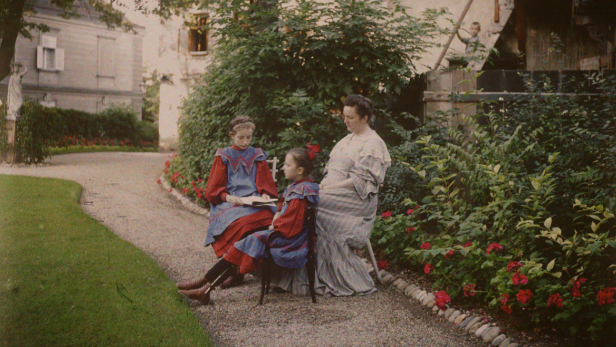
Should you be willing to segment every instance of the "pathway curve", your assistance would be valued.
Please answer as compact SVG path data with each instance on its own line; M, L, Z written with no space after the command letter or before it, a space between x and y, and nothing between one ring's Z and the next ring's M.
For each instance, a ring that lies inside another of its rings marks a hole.
M331 298L318 297L318 304L311 304L309 297L296 297L289 294L269 294L265 306L255 306L260 292L260 283L253 279L243 286L227 290L213 292L211 305L203 306L189 303L204 328L210 333L217 346L463 346L481 346L479 340L463 333L449 323L437 321L429 310L389 287L378 286L378 293L363 297ZM76 181L84 187L82 202L85 211L121 237L148 253L175 281L195 278L216 261L213 250L203 247L208 220L186 210L181 204L170 198L169 192L156 183L168 155L156 153L84 153L63 155L52 157L49 165L38 167L0 167L0 174L13 174L61 178Z

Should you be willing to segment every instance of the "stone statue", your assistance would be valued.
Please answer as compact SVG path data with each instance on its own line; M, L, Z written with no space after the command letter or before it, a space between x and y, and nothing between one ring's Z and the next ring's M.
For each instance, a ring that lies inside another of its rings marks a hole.
M22 80L23 76L27 73L27 68L20 63L11 63L11 72L8 87L8 92L7 103L8 105L6 119L9 120L17 120L19 117L19 112L23 104L24 100L22 90Z

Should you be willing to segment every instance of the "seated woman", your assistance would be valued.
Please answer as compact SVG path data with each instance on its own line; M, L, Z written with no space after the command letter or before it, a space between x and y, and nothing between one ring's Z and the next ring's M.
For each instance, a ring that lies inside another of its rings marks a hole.
M275 263L288 268L300 268L305 266L307 257L307 232L304 228L304 221L307 208L315 206L318 202L318 185L311 180L309 176L314 167L313 161L315 154L303 148L294 148L286 156L283 170L287 179L294 182L285 189L278 206L278 211L269 230L259 231L235 243L227 252L222 259L218 262L206 273L201 287L190 290L178 290L181 294L188 298L199 301L204 304L208 304L210 300L210 293L218 283L225 280L231 273L237 271L242 275L256 270L267 255L264 250L267 242L270 247L270 252ZM270 240L269 235L276 230L283 236Z
M245 206L242 204L241 197L260 196L266 198L278 196L277 188L266 161L268 154L261 149L250 147L255 126L250 117L237 117L229 123L229 134L233 142L232 146L217 150L214 161L206 187L205 196L210 203L210 222L207 232L205 246L211 245L218 258L222 257L237 241L258 230L267 229L271 223L275 212L274 208ZM178 283L178 289L184 290L198 288L205 284L204 279L198 281ZM243 274L235 274L226 282L222 284L221 289L240 284L243 280Z
M391 159L385 143L369 126L368 122L372 114L372 102L362 95L350 95L345 99L343 108L344 121L350 133L335 145L325 169L325 176L320 185L319 205L316 217L317 241L316 245L317 271L316 292L321 295L344 296L367 294L375 291L374 283L360 257L354 253L352 249L360 249L365 247L376 217L378 187L383 182L387 168L391 165ZM308 284L306 268L295 271L283 270L273 276L273 283L284 290L299 294L308 293Z

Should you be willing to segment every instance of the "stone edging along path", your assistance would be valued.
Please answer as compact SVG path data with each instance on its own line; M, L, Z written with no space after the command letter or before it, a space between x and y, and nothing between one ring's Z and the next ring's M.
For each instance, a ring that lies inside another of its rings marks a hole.
M410 298L417 301L422 305L432 310L435 315L450 322L470 335L474 335L490 345L500 347L520 347L520 345L502 333L501 329L485 317L474 315L467 311L462 310L458 310L452 307L447 307L446 310L441 310L436 306L435 295L423 289L415 284L411 284L400 278L395 277L394 275L384 270L380 270L380 274L384 284L393 286ZM172 187L165 179L164 174L160 176L160 183L164 188L169 190L170 194L192 212L209 218L209 210L200 207L176 189ZM364 258L369 273L374 274L375 268Z

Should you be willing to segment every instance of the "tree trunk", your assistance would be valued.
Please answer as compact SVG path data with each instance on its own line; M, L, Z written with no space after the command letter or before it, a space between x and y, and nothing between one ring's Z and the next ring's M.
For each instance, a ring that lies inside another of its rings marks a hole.
M2 24L4 28L4 33L0 47L0 81L9 75L10 71L10 65L14 55L16 40L20 30L23 26L22 19L26 2L26 0L12 0L10 3L7 22Z

